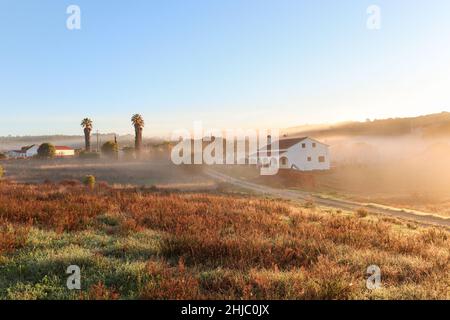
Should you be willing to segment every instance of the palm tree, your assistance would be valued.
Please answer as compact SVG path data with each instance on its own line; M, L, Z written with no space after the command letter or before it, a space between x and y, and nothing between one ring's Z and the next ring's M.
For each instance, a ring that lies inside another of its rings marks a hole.
M145 123L141 115L137 114L136 114L132 116L131 121L134 126L135 130L135 150L137 155L139 155L141 150L142 140L142 134Z
M86 118L82 120L81 125L84 129L85 141L85 149L88 153L89 152L91 151L90 140L90 135L93 127L93 123L91 119L87 118Z

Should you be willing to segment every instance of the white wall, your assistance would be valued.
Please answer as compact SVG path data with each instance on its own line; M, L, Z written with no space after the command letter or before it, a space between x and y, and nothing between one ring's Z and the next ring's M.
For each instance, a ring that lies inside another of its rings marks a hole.
M34 146L30 149L27 151L27 155L25 156L29 157L32 157L36 155L37 155L37 151L39 147L39 146L36 145Z
M329 150L328 146L312 139L308 138L291 147L287 150L287 154L289 161L289 168L293 165L297 166L301 170L305 171L320 170L330 170L330 157ZM319 156L325 156L325 162L319 162ZM317 147L313 147L313 143L315 143ZM305 144L305 148L302 148L302 144ZM311 157L311 161L308 161L308 157Z
M55 156L60 157L70 156L74 156L75 155L74 150L56 150Z

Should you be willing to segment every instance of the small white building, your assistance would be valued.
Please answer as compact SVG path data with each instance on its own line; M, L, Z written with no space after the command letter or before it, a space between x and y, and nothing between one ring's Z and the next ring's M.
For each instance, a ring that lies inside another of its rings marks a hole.
M273 142L269 141L268 145L260 150L267 154L267 158L274 162L278 158L280 169L290 169L302 171L329 170L330 168L330 158L329 147L328 145L308 137L302 137L300 138L286 138ZM258 163L264 163L269 161L262 161L259 159Z
M32 157L37 154L38 145L31 145L29 146L25 146L18 150L12 150L7 152L7 156L11 158L27 158Z
M25 146L23 147L19 150L12 150L8 152L7 151L7 156L11 158L19 159L22 158L30 158L35 156L38 154L38 150L39 146L37 145L32 145L30 146ZM72 148L65 146L55 146L55 157L70 157L75 156L75 150Z
M71 157L75 156L75 150L72 148L65 146L55 146L55 157Z

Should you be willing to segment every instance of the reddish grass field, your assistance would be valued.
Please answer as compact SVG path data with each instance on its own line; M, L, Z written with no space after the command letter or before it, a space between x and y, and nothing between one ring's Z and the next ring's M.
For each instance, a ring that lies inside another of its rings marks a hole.
M115 189L103 184L91 190L75 182L52 184L18 184L3 181L0 185L0 298L5 299L383 299L449 299L450 275L450 239L448 231L435 228L425 228L401 221L376 215L337 211L311 206L296 205L283 201L259 198L236 194L167 192L152 188ZM66 269L71 263L81 267L82 291L66 289ZM366 268L372 264L379 265L382 273L382 287L373 291L366 288Z

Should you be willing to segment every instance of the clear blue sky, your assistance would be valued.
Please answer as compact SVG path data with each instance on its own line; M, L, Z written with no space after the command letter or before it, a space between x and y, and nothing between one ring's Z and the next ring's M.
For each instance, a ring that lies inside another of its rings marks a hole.
M130 1L82 0L0 0L0 135L63 134L82 134L79 123L86 116L92 118L97 129L105 132L132 133L130 118L133 113L142 113L147 123L146 136L167 134L182 127L191 128L193 120L202 120L207 127L235 128L264 127L285 127L305 124L413 115L450 110L450 1L446 0L313 0L134 0ZM379 5L382 11L382 30L372 32L366 28L366 8L372 4ZM81 30L69 31L66 27L66 9L71 3L81 7Z

